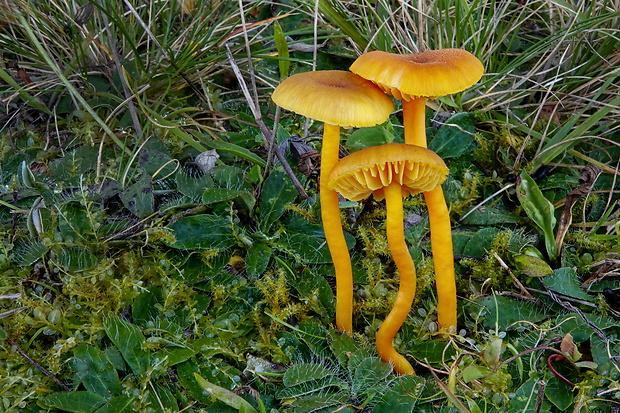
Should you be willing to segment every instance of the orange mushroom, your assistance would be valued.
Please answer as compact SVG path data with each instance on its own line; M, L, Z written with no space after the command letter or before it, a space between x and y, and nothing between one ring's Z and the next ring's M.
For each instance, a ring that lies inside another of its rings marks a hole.
M327 244L334 264L336 277L336 327L350 335L352 335L353 284L351 263L341 223L338 195L335 191L327 189L327 183L330 172L338 160L340 137L340 127L362 127L373 126L385 122L394 109L392 101L375 84L352 73L343 71L318 71L296 74L286 79L273 91L272 100L279 106L305 116L325 123L321 155L320 188L321 215Z
M428 99L462 91L477 82L485 71L482 64L472 53L459 49L441 49L412 54L398 55L380 51L374 51L361 55L350 67L351 71L375 83L386 92L402 100L405 143L427 148L426 135L425 107ZM424 195L428 208L431 231L431 242L435 266L438 301L438 323L444 331L456 331L456 290L452 241L449 213L441 186L437 187L431 191L426 191Z
M333 169L330 176L328 187L341 193L345 198L355 201L367 198L372 194L377 200L386 199L386 229L388 244L399 273L400 280L398 293L393 307L377 332L376 341L377 351L382 359L392 364L395 371L401 374L414 374L413 368L406 358L393 348L393 339L405 320L411 308L416 291L416 282L415 267L405 242L402 199L412 194L431 190L442 183L446 178L448 169L442 159L431 150L413 145L393 143L364 149L342 158Z

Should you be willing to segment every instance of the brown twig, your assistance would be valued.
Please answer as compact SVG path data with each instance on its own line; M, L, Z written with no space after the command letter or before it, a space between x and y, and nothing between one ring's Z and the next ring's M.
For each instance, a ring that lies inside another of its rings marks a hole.
M7 337L6 340L12 347L29 362L46 376L51 379L59 385L63 390L69 392L73 390L66 385L46 369L40 364L30 357L22 348L17 345L14 341Z
M249 91L247 85L233 56L228 46L226 46L227 55L232 68L235 74L244 95L257 124L263 136L263 141L266 148L269 148L274 140L274 136L264 123L259 108L255 104ZM282 165L284 169L301 196L306 199L309 197L291 168L286 159L279 149L274 144L274 149L276 156Z

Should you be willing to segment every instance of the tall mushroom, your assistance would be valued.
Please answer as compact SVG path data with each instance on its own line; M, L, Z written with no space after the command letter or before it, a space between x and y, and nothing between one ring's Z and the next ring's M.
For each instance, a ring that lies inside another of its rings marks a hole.
M373 126L385 122L394 109L392 101L375 84L352 73L344 71L315 71L296 74L284 80L273 92L272 99L277 105L307 117L324 122L324 128L321 155L320 190L321 216L327 244L334 264L336 277L336 327L350 335L352 331L353 286L351 261L341 224L338 195L335 191L327 189L327 183L330 172L338 160L340 137L340 127L364 127Z
M415 267L404 239L403 208L402 199L412 194L431 190L442 183L446 178L448 169L442 159L431 150L413 145L393 143L364 149L342 158L333 169L330 176L328 187L341 193L345 198L355 201L367 198L372 194L377 200L386 199L386 229L388 245L398 270L400 279L398 293L393 307L377 332L376 341L377 351L382 359L391 363L395 371L401 374L414 374L413 368L406 358L393 348L393 339L405 320L411 308L416 291L416 282Z
M398 55L380 51L375 51L363 54L350 67L351 71L375 83L382 89L396 98L402 100L405 143L427 148L426 135L425 110L427 99L462 91L476 83L481 77L484 71L482 63L471 53L460 49L441 49L412 54ZM431 242L434 257L438 302L438 322L443 331L455 331L457 319L456 310L456 288L454 272L454 262L449 213L441 186L437 186L433 191L425 191L424 195L429 211Z

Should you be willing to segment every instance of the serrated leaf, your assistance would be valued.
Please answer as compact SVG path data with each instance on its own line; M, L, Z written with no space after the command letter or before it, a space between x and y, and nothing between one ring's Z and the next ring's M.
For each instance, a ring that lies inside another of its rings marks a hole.
M76 376L77 382L81 381L87 391L97 394L107 399L120 394L122 390L117 371L106 355L100 350L92 346L86 344L82 344L75 348L72 363Z
M101 406L105 404L106 400L105 398L97 394L85 391L74 391L76 392L56 393L51 394L44 399L44 403L48 406L75 413L89 413L97 409Z
M112 317L105 321L104 328L107 336L118 349L134 374L138 376L145 374L150 366L151 360L150 353L142 347L146 341L139 328L117 317Z

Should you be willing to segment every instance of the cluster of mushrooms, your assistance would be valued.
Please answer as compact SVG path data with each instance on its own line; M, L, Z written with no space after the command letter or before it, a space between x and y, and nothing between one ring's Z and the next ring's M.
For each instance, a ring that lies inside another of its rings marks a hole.
M350 66L350 71L318 71L295 74L284 80L272 94L273 101L283 108L324 123L324 133L321 152L320 191L321 216L327 243L334 263L336 278L336 327L347 334L352 335L353 282L351 262L342 227L339 204L339 194L353 202L371 197L386 202L386 231L389 248L400 276L399 289L392 309L377 332L376 345L379 356L393 365L395 372L402 374L414 374L414 369L406 358L394 349L392 341L410 311L416 292L415 267L405 242L404 232L403 197L422 192L429 212L432 251L434 261L438 302L438 325L446 333L456 331L456 293L451 228L448 210L441 187L449 172L445 163L436 153L428 149L426 141L425 108L427 99L463 91L481 79L484 69L482 63L469 52L459 49L443 49L404 55L375 51L363 54ZM385 123L395 108L386 93L402 101L405 144L393 143L363 149L339 159L340 127L367 127Z

